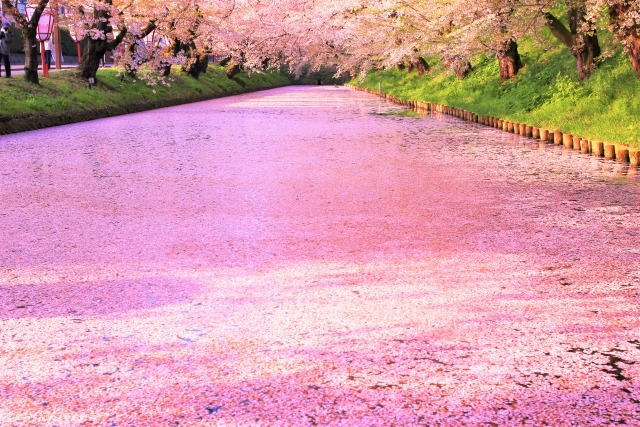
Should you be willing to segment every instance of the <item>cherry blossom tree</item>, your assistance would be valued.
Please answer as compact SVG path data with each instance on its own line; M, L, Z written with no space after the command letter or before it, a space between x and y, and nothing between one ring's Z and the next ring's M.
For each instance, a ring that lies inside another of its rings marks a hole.
M589 77L592 73L595 67L595 61L601 53L601 49L598 41L596 25L595 19L587 14L587 2L584 0L565 0L566 12L569 25L569 29L555 16L550 12L545 12L545 17L547 20L547 24L552 34L563 44L568 48L576 59L579 80L583 80Z
M207 70L209 54L228 56L227 75L232 78L242 68L256 71L284 66L295 72L329 66L354 75L397 66L423 74L429 69L429 62L439 61L449 67L458 77L464 77L471 69L471 60L479 55L494 55L498 62L502 82L514 77L523 65L518 49L518 41L525 37L537 36L544 27L575 56L579 79L589 78L601 53L597 25L605 19L616 39L624 48L640 77L640 4L635 0L478 0L471 2L460 0L345 0L340 2L321 0L186 0L179 2L151 0L67 0L67 25L83 29L87 41L78 73L83 78L95 78L101 59L107 51L112 51L127 74L168 76L172 65L181 64L183 70L196 78ZM16 11L11 0L1 0L7 11L14 15L25 36L27 80L37 82L37 62L35 36L35 23L50 0L39 0L30 22Z
M102 59L107 52L115 50L127 34L127 27L123 24L124 9L131 5L118 0L95 0L90 6L81 1L67 3L68 14L66 19L74 25L83 27L85 31L85 37L86 43L78 69L78 76L87 79L95 79Z
M38 69L38 50L37 29L39 20L44 10L49 4L49 0L40 0L33 5L32 13L29 19L16 8L11 0L2 0L2 4L6 13L11 15L21 30L23 38L23 46L25 55L24 72L24 76L27 81L35 84L39 84Z
M607 3L610 20L610 26L612 31L616 37L622 44L631 61L632 67L640 78L640 3L636 0L612 0ZM597 1L593 6L596 11L602 3Z

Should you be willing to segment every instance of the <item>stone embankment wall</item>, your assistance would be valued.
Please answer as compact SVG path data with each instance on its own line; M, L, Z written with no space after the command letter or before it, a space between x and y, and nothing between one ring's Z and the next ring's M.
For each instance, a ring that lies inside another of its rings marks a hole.
M435 112L454 116L467 121L493 127L503 131L539 140L549 144L560 145L591 155L621 162L629 163L633 166L640 166L640 148L634 148L621 144L614 144L585 138L555 129L547 129L532 125L505 120L494 117L481 115L462 109L424 101L412 101L402 100L388 94L351 85L346 85L351 88L380 96L389 101L412 109L417 112Z

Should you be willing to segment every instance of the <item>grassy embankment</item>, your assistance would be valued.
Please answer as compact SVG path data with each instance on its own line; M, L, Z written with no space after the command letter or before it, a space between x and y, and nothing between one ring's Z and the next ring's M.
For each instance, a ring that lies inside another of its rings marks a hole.
M395 69L368 74L364 82L354 80L352 84L378 91L379 86L385 92L404 100L419 100L437 103L468 110L480 114L551 129L556 129L586 138L640 147L640 80L631 67L628 57L619 53L605 60L587 81L579 83L574 59L566 49L558 45L543 48L531 42L522 42L519 47L523 62L525 66L514 79L501 84L496 57L477 58L472 64L474 69L466 79L457 79L451 75L440 65L436 65L424 76Z
M4 134L122 114L247 92L290 84L289 79L280 73L242 73L231 79L227 78L222 67L211 66L206 74L201 74L197 80L176 69L172 72L172 81L169 87L162 84L149 86L143 81L119 76L116 69L101 69L98 73L98 84L90 89L86 81L75 76L73 71L60 71L50 73L50 78L40 78L40 86L27 83L19 74L10 79L0 78L0 134Z

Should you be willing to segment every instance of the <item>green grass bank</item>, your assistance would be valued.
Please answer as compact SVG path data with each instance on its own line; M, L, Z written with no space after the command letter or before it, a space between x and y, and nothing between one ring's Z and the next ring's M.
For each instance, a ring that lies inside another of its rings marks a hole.
M479 114L551 129L556 129L586 138L618 144L625 144L636 148L640 147L640 80L631 68L628 57L618 53L606 59L595 71L591 78L583 82L578 81L575 60L567 50L559 46L542 48L531 43L524 42L519 45L524 67L515 78L501 84L497 60L493 57L481 57L472 62L473 70L465 79L457 79L440 65L433 65L429 72L421 76L396 69L369 73L363 81L353 80L351 84L376 91L380 88L384 92L403 100L427 101L467 110Z
M90 88L85 80L76 77L72 70L53 72L46 78L40 78L40 86L27 83L20 74L8 79L0 78L0 135L83 121L226 96L291 84L289 78L280 73L241 73L230 79L225 75L223 66L210 66L207 72L196 79L181 72L177 68L172 72L170 85L158 84L150 87L145 81L119 76L117 69L101 69L98 73L98 84Z

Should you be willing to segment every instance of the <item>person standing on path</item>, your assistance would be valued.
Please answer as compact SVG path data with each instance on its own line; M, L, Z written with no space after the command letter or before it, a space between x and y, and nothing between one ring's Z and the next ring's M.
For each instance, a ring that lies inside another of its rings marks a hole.
M51 69L51 65L52 55L53 44L52 37L49 37L45 42L44 40L45 57L45 61L47 68L47 69Z
M12 36L11 31L10 24L7 22L5 22L0 30L0 76L1 74L1 67L4 63L5 73L5 77L11 77L10 52L10 48Z

